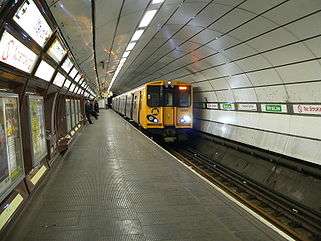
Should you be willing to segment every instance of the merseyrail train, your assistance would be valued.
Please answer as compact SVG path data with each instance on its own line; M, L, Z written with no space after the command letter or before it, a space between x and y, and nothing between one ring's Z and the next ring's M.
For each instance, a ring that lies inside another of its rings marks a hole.
M136 123L143 128L154 134L163 136L165 140L172 141L183 135L192 129L193 124L192 107L192 88L191 84L185 83L177 80L171 81L160 80L160 81L149 82L137 88L122 94L113 98L112 103L113 109L117 112Z

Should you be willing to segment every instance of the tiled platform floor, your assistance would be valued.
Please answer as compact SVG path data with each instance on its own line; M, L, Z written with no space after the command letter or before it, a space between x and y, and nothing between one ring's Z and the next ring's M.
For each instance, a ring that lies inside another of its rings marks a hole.
M112 241L127 240L152 241L156 240L171 241L249 241L285 240L276 233L233 203L179 163L172 157L144 137L128 123L115 113L110 110L101 112L100 119L85 129L66 158L52 173L49 180L35 195L31 203L22 217L12 231L7 241Z

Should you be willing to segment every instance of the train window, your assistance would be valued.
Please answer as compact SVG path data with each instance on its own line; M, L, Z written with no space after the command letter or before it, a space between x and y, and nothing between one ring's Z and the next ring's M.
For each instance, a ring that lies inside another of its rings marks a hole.
M163 106L167 107L174 106L174 92L172 88L164 88L163 90L164 100L164 104Z
M147 86L147 105L151 107L157 107L161 106L161 90L160 86Z
M179 107L189 107L191 104L191 88L187 86L176 86L176 106Z

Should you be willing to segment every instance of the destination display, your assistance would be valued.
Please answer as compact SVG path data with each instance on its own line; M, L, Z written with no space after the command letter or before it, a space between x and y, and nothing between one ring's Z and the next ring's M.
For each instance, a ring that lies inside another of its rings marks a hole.
M56 39L51 46L48 51L48 53L55 61L59 63L65 55L67 51L65 50L58 39Z
M39 165L41 161L47 154L46 136L45 132L44 109L44 107L43 98L38 96L29 96L29 115L31 134L32 139L33 161L33 167L35 167Z
M22 148L21 143L21 136L19 118L19 114L18 97L14 95L11 95L0 93L0 203L4 199L9 192L21 181L24 175L23 164Z
M31 0L26 0L20 7L12 19L25 31L43 48L45 44L48 39L49 39L53 32L45 19L42 15L35 3Z
M66 117L67 127L67 131L68 133L71 129L71 112L70 103L70 99L66 99Z
M19 41L6 31L5 30L1 38L0 45L0 61L28 73L31 73L33 69L35 63L37 59L37 55L27 47Z
M35 76L37 76L37 77L45 80L49 83L53 75L55 70L52 66L48 64L43 60L42 60L36 71Z

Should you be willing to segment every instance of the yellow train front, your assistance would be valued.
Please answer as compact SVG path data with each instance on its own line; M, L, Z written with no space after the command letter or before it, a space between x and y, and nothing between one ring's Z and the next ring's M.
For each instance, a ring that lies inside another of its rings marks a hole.
M183 134L192 129L193 124L192 107L192 87L190 84L179 81L169 81L161 80L147 83L135 89L113 98L113 109L127 118L132 120L138 124L143 128L149 130L151 133L161 135L168 141L172 141Z

